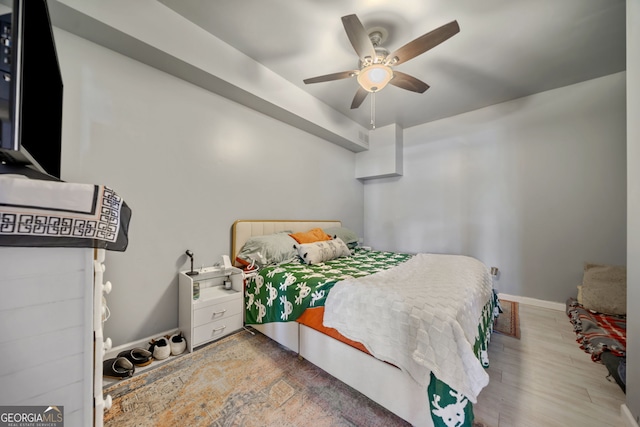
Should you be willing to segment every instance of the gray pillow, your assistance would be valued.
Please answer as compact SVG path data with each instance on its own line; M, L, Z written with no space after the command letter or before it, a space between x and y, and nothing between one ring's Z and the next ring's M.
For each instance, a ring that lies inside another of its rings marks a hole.
M333 238L338 237L346 244L350 247L357 245L359 237L355 232L347 228L343 227L329 227L322 230Z
M243 265L249 265L254 259L260 268L265 265L276 264L297 259L298 253L294 246L297 242L293 238L289 236L290 231L284 231L278 233L260 236L255 236L248 239L237 256L236 261Z
M626 267L622 266L618 266L594 264L587 263L584 268L583 281L581 288L581 298L583 307L601 313L613 315L626 315Z

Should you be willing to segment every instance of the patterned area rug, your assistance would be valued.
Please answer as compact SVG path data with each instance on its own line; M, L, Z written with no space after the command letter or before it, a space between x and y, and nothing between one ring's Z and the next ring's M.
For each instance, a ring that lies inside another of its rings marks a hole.
M252 335L245 331L240 331L185 356L110 386L104 390L114 398L112 408L106 412L104 425L108 427L147 426L271 426L277 427L312 426L316 427L353 426L381 427L404 426L410 425L358 392L261 334ZM483 426L478 422L473 426Z
M516 302L505 300L499 300L503 311L495 321L494 324L494 332L520 339L520 330L518 310L519 304Z
M113 397L113 407L105 413L105 426L257 426L408 426L406 422L308 362L300 359L293 353L261 334L252 335L245 331L241 331L169 363L130 379L119 382L104 391Z

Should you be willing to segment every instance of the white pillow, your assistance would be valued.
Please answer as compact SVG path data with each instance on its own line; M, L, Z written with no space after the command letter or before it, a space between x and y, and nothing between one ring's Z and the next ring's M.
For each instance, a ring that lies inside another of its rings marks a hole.
M337 237L335 239L304 244L296 244L295 247L297 250L299 255L306 264L317 264L344 256L351 256L351 253L345 242Z

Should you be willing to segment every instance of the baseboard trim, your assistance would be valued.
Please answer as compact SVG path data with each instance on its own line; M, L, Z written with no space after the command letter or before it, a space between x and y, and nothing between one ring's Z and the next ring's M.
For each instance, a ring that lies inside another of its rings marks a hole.
M148 349L149 347L149 342L153 339L162 337L168 335L170 336L178 332L177 328L163 332L154 335L143 339L138 340L115 347L111 348L110 350L105 353L103 360L116 357L121 351L128 350L137 347Z
M626 404L622 404L621 407L621 415L623 419L625 427L639 427L639 425L634 418L632 414Z
M504 299L538 307L551 309L561 311L565 311L566 305L563 303L541 300L532 298L499 293L498 296Z

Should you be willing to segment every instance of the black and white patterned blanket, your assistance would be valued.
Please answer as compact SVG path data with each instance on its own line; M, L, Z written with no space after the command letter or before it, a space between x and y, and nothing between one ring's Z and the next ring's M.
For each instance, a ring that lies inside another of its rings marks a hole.
M0 246L53 247L91 247L124 252L128 244L128 227L131 215L131 211L123 199L108 187L101 185L82 184L32 179L14 175L0 175Z

